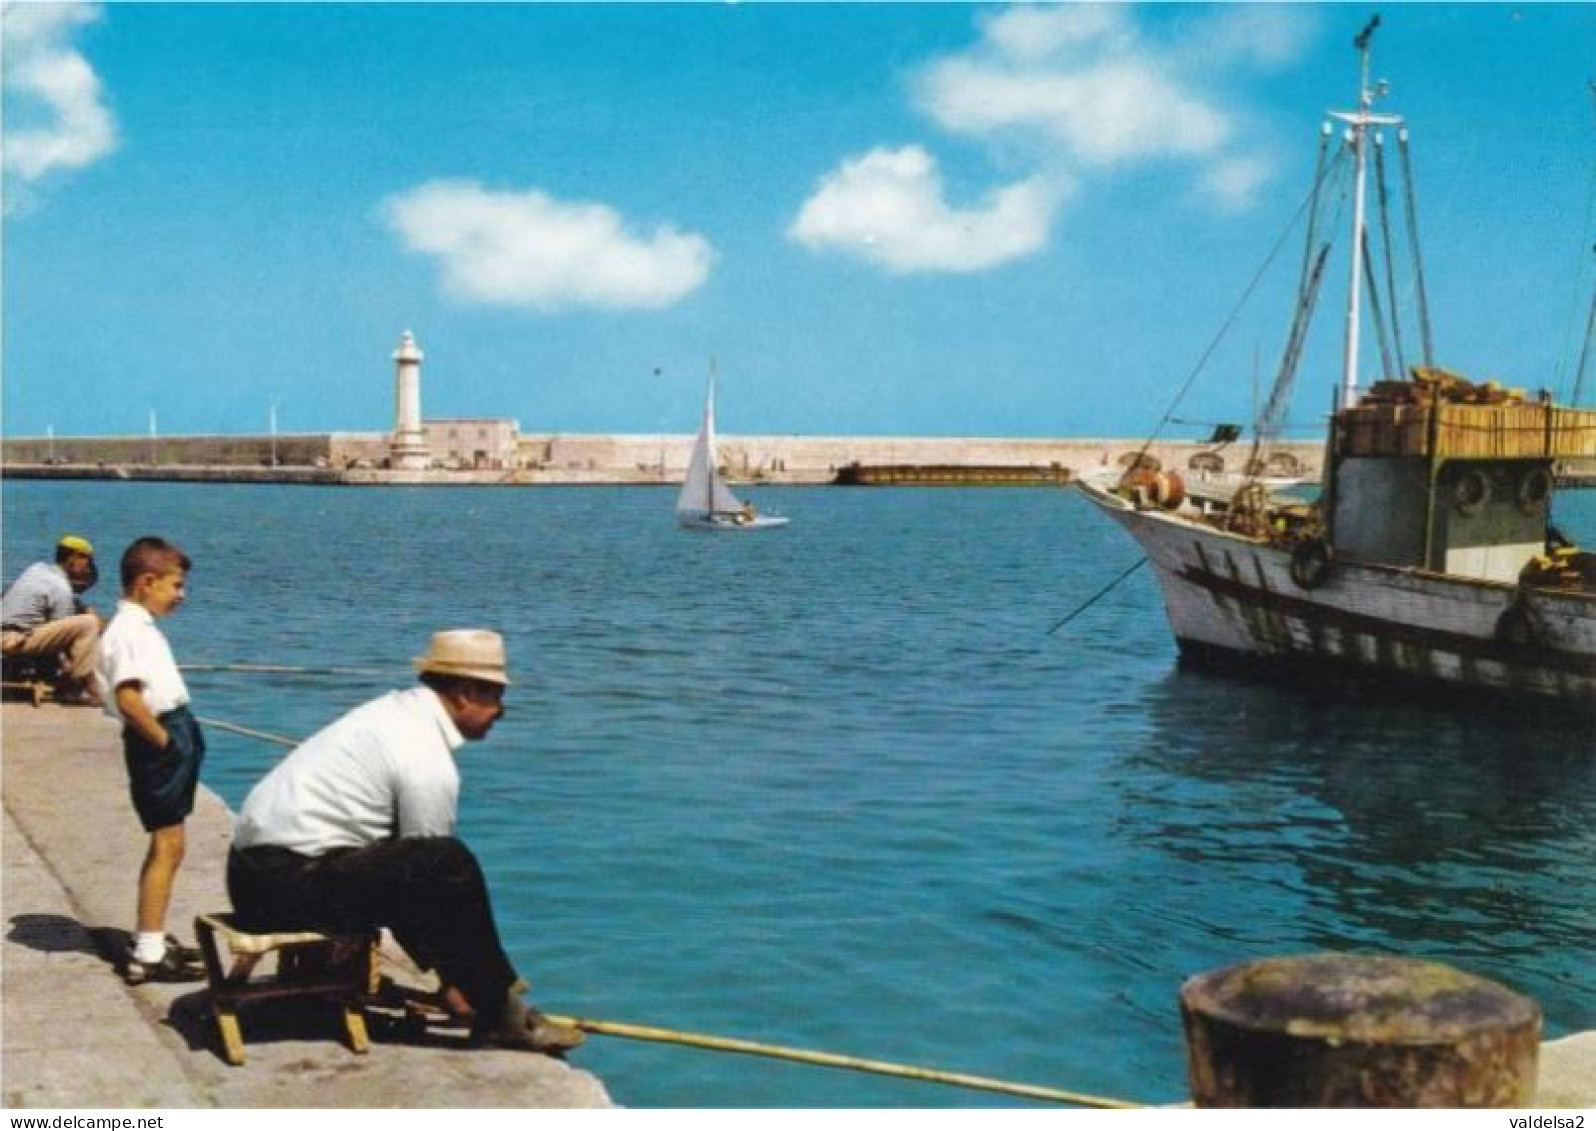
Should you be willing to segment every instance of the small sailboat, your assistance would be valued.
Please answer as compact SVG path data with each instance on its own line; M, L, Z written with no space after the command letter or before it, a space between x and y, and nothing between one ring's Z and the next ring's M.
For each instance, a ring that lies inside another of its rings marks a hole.
M696 436L684 482L676 504L677 521L685 527L703 530L752 530L786 526L790 520L786 517L758 513L752 504L738 498L720 474L715 439L714 393L716 381L711 373L701 425Z

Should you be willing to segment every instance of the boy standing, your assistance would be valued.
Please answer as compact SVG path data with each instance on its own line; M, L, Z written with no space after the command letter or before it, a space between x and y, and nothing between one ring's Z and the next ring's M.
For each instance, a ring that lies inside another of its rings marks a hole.
M203 735L188 708L189 695L167 641L154 622L182 605L190 560L179 547L153 536L134 541L121 556L122 600L101 639L95 677L105 711L122 722L124 754L133 805L151 841L139 875L136 929L122 972L126 983L198 981L204 977L197 950L182 946L163 930L175 880L185 852L185 821L192 809L204 747Z

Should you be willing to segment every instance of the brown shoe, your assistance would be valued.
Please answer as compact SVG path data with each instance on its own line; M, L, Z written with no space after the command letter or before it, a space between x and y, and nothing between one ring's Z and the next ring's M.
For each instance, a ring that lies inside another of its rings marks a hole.
M578 1028L553 1022L519 998L512 990L504 1016L496 1026L482 1031L479 1035L484 1043L497 1047L518 1049L555 1056L559 1056L585 1042L585 1034Z

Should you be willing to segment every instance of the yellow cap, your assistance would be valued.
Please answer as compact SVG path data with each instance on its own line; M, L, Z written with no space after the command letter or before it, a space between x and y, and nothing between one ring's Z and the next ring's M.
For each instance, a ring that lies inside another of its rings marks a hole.
M58 543L59 547L93 557L94 551L92 545L84 538L74 535L68 535L62 537Z

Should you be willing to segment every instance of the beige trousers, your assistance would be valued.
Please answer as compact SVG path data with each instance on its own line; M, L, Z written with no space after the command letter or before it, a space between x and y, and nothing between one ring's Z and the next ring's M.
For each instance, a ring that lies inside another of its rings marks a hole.
M62 658L63 682L76 690L91 690L96 647L100 633L100 620L95 613L83 613L43 624L26 633L7 630L0 635L0 651L7 655L45 656L58 655Z

